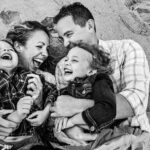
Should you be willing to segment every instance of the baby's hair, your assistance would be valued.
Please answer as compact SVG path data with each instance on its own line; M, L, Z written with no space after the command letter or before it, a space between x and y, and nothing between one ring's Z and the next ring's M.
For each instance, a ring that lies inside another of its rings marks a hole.
M0 41L3 41L7 43L13 47L14 49L13 41L12 43L11 39L5 38L6 39L1 39Z
M106 74L110 74L112 73L112 69L110 63L111 61L108 53L105 52L103 47L101 46L91 45L84 43L80 41L79 41L75 43L71 43L69 47L68 52L73 48L76 47L78 47L87 51L92 54L93 58L93 62L92 60L91 65L92 68L97 70L98 73Z

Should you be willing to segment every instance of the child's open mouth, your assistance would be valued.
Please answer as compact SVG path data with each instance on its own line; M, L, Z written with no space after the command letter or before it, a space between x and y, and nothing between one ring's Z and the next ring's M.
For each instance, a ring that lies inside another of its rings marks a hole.
M1 59L8 60L12 60L12 58L11 54L7 53L4 53L1 57Z
M64 73L65 75L69 75L73 73L73 71L67 68L64 68Z

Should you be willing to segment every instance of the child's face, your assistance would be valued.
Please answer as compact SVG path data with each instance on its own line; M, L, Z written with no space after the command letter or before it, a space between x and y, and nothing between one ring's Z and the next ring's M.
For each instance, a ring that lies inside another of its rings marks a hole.
M8 72L12 71L16 66L17 68L18 62L18 57L17 53L16 53L11 45L4 41L0 41L0 69L4 70L4 71Z
M71 49L68 54L65 61L64 72L64 77L66 81L72 81L77 77L85 77L86 75L90 75L91 71L92 73L92 69L90 65L90 64L92 61L92 54L87 51L83 49L78 47L75 47Z

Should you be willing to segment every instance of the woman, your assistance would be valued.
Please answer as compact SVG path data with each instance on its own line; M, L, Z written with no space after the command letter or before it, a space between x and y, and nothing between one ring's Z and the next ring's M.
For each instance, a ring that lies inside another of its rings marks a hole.
M17 52L19 57L19 66L31 71L36 71L39 67L46 59L48 57L48 53L47 50L49 46L49 33L45 27L38 22L36 21L26 21L21 24L14 26L8 33L6 37L12 41ZM40 78L39 75L31 74L30 75L31 79L32 77L32 82L29 83L27 87L27 91L28 95L36 95L37 100L40 96L41 97L43 86ZM4 137L9 135L12 131L16 129L17 125L17 124L14 123L4 119L2 116L6 114L11 113L11 111L3 110L2 110L0 118L2 121L0 124L0 136ZM38 100L36 104L40 106L40 102ZM13 142L14 139L8 139L12 142ZM14 142L16 142L18 138L16 138Z

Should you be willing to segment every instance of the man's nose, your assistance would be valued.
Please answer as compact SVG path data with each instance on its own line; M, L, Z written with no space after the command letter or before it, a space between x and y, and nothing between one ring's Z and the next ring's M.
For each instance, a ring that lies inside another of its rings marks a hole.
M64 39L64 46L67 47L69 47L67 46L71 43L70 42L68 39Z

